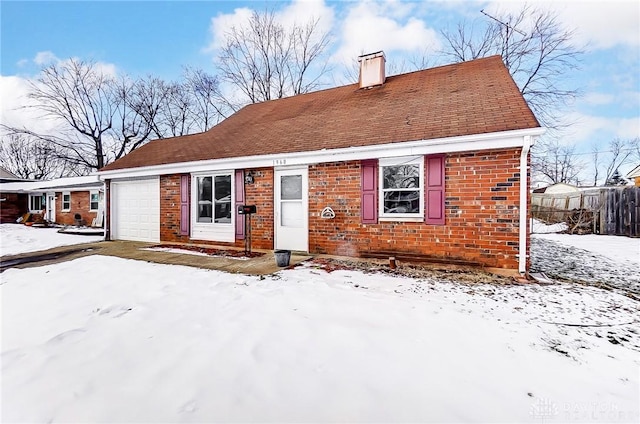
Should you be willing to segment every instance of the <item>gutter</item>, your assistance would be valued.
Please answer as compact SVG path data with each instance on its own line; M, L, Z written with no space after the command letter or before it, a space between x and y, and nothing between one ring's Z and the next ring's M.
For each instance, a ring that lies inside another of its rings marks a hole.
M97 172L99 179L103 181L109 179L141 178L166 174L207 172L219 170L248 169L254 168L288 166L303 166L317 163L403 156L411 156L481 150L521 147L523 138L527 136L536 137L544 133L544 129L540 127L526 129L424 140L404 141L383 144L311 151L215 159L187 162L180 162L156 165L117 169Z
M520 158L520 197L519 201L520 205L519 228L519 250L518 257L519 261L518 270L521 275L526 274L527 246L527 233L528 229L527 214L528 209L527 198L528 190L527 161L531 146L532 146L532 137L528 135L523 137L524 140Z

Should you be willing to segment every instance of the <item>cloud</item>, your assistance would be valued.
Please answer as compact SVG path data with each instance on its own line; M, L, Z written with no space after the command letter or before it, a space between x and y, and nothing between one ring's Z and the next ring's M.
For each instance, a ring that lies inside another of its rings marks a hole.
M628 46L635 47L640 46L640 4L636 1L570 1L552 2L539 0L526 2L531 6L538 7L544 10L551 10L557 13L559 19L567 29L575 29L574 39L578 45L586 45L594 49L606 49L618 46ZM525 2L519 1L503 1L492 1L487 5L486 10L495 13L499 11L516 12L520 11Z
M43 116L42 112L34 108L35 103L28 97L32 80L17 76L0 76L0 97L2 101L0 104L0 124L21 128L25 127L32 131L40 133L48 133L55 132L58 125L56 121Z
M586 146L590 146L597 143L607 142L613 138L630 139L640 137L640 116L626 118L620 117L606 117L577 112L573 112L568 115L568 120L575 123L571 127L567 128L564 132L563 140L567 143L571 143Z
M55 54L50 51L41 51L36 54L33 60L35 64L40 66L44 66L48 65L52 63L57 63L61 61L55 56Z
M355 58L364 53L369 53L384 50L386 54L393 52L414 53L423 53L427 50L437 50L440 46L439 39L435 30L427 27L426 22L411 15L411 9L401 3L404 7L397 8L398 3L394 1L378 2L364 0L349 8L341 29L341 45L332 57L332 61L347 64L352 63Z
M252 10L248 8L236 8L232 14L219 14L211 19L210 30L209 30L212 37L211 41L205 51L212 51L221 47L226 34L234 27L241 27L248 21L252 14Z
M564 8L559 10L560 17L566 24L574 26L577 30L576 37L579 42L588 43L595 49L607 49L617 45L640 46L640 4L636 1L614 1L600 2L590 1L588 2L576 2L566 3Z
M330 33L334 23L334 11L332 7L327 6L323 0L295 0L288 6L276 13L276 17L280 22L286 26L297 24L303 25L312 19L318 20L318 29L322 32Z
M49 134L58 133L60 122L51 117L45 116L43 112L37 108L37 103L28 97L32 85L38 85L38 74L25 75L0 76L0 124L20 128L26 128L36 133ZM62 65L69 62L72 58L61 60L51 51L38 52L31 62L41 67L53 64ZM118 76L118 69L114 64L105 62L93 62L96 69L105 75L113 77Z
M286 27L294 24L303 25L311 19L318 19L318 29L322 32L330 32L333 25L334 13L333 8L327 6L323 0L295 0L283 8L275 12L276 20ZM223 14L221 13L212 18L209 30L211 41L205 49L206 52L213 52L222 46L224 41L225 35L234 27L238 28L246 25L250 18L254 10L246 7L234 9L233 13ZM264 9L255 9L258 13Z
M582 97L582 101L587 104L593 106L605 105L610 104L614 101L615 97L614 95L606 93L591 92L586 94Z

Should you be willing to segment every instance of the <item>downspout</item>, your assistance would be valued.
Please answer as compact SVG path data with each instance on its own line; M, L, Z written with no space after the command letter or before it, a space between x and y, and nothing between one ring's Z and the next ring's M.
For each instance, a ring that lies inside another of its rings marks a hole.
M103 241L109 241L108 234L109 230L107 216L109 215L107 209L109 205L108 198L109 193L107 192L108 188L107 181L99 177L103 182L103 191L104 195L103 202Z
M531 140L531 136L524 136L523 146L520 158L520 201L519 232L519 252L518 256L519 262L518 271L523 276L526 272L527 250L527 239L528 223L527 216L528 176L528 157L532 143Z

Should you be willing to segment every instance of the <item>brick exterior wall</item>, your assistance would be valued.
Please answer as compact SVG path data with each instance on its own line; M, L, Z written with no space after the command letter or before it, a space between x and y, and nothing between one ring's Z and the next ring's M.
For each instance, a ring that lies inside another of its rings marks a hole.
M180 222L181 212L180 208L181 200L181 174L176 175L164 175L160 177L160 240L171 242L190 242L189 235L180 235Z
M274 245L274 172L273 168L262 168L251 171L254 177L254 183L250 184L245 184L245 204L250 205L256 205L257 209L257 213L252 216L252 247L263 249L273 249ZM244 246L244 241L240 240L239 246Z
M4 200L0 202L0 223L15 223L18 218L28 212L28 194L24 193L2 193L0 196Z
M254 183L245 185L245 203L257 205L257 214L252 215L252 247L260 249L273 249L274 216L273 197L273 168L251 169L254 179ZM160 239L164 242L190 242L202 244L228 245L238 247L244 247L244 240L238 240L234 243L215 242L203 240L191 240L188 235L180 235L180 174L166 175L160 177Z
M84 225L90 225L97 215L97 211L90 211L90 191L77 191L73 192L70 192L70 209L66 211L62 211L63 201L63 192L55 192L56 199L55 202L55 220L57 224L66 225L75 225L75 214L80 214Z
M393 252L414 253L430 257L461 260L493 267L517 269L519 207L519 149L491 152L451 154L446 157L446 225L427 225L421 222L380 222L376 224L360 224L360 161L320 164L309 167L309 244L310 252L354 256L358 256L370 252ZM332 207L336 215L333 220L320 219L320 212L326 206Z
M394 252L413 253L434 258L453 259L500 268L517 269L518 265L520 175L519 171L520 149L447 154L445 175L446 187L446 225L428 225L421 222L379 222L375 224L362 224L360 216L361 200L361 176L360 161L338 162L313 165L309 166L309 253L323 253L356 257L377 252ZM253 169L254 183L245 185L245 203L257 205L257 213L252 218L252 247L263 249L273 249L274 223L274 172L272 168ZM180 175L167 175L160 178L161 202L161 240L167 242L187 242L223 245L243 246L245 242L227 243L193 240L180 235ZM321 219L321 210L329 205L337 216L333 219Z

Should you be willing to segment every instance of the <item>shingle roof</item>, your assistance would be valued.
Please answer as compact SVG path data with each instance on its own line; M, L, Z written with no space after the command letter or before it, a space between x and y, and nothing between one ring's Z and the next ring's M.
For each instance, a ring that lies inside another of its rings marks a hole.
M173 138L154 140L103 168L103 171L182 162L341 148L468 135L540 127L498 55L486 58L389 77L383 85L369 89L361 89L355 84L249 105L239 111L206 132Z

